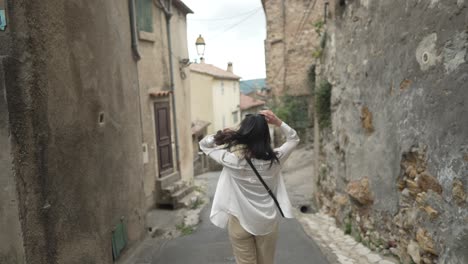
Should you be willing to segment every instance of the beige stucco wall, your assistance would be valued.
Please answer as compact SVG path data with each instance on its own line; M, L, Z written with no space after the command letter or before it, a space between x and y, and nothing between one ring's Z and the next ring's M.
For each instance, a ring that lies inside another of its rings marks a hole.
M208 126L207 133L211 134L225 127L232 127L238 125L240 122L240 112L239 108L240 102L239 80L217 79L209 75L192 71L190 76L192 93L191 103L192 111L192 120L203 120L212 123ZM237 122L233 118L233 112L237 110ZM224 119L224 127L223 124L223 117Z
M170 96L154 98L149 96L148 92L150 89L159 91L170 90L170 75L166 21L163 11L153 4L153 32L140 32L139 48L141 56L138 67L142 113L144 143L148 144L148 162L144 166L144 190L147 208L152 207L158 200L158 189L156 189L156 181L159 176L156 139L156 131L154 113L154 104L156 100L168 101L172 110L172 101ZM176 109L177 132L179 147L180 175L183 180L192 181L193 177L193 167L191 133L190 92L190 83L188 79L188 67L181 70L187 74L186 80L182 78L179 62L181 58L188 58L188 54L186 34L186 19L184 14L173 8L174 14L171 20L171 33L174 80ZM175 147L175 129L171 121L172 133L174 169L177 170L177 163ZM172 113L171 119L175 118Z
M217 79L213 81L212 89L214 112L213 126L213 130L216 131L228 127L234 127L240 123L240 101L239 80L217 80ZM233 112L237 111L237 122L233 117Z
M190 74L191 90L191 102L192 120L200 120L207 121L211 123L208 127L208 133L212 133L214 131L213 127L214 113L213 98L212 85L213 81L213 77L195 72L192 71Z

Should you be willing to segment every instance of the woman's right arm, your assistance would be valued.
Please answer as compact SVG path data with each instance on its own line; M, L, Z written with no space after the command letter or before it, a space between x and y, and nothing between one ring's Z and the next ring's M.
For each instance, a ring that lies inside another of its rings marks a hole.
M260 114L264 115L268 123L278 126L281 130L283 134L286 138L286 142L276 150L279 154L280 161L285 161L287 158L298 144L300 140L298 136L296 131L281 120L270 110L260 111Z
M276 150L279 152L280 156L279 155L280 160L284 162L289 156L296 147L298 144L300 140L296 131L284 122L280 125L280 128L283 134L286 138L286 142L278 148Z

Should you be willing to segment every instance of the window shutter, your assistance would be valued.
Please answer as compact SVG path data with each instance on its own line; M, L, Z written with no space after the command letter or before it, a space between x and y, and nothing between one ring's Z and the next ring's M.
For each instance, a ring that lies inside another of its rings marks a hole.
M153 5L152 0L137 0L137 18L138 30L148 32L153 32L152 9Z

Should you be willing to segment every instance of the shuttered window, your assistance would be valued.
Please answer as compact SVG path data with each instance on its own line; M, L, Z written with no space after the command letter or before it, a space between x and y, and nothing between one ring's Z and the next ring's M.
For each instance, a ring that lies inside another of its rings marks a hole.
M137 20L138 30L148 32L153 32L153 27L152 10L153 5L152 0L136 0L137 4Z

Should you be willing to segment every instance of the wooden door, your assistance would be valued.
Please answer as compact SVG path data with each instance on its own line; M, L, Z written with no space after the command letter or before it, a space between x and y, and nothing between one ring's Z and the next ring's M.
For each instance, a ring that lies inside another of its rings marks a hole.
M173 172L173 166L172 149L171 136L170 113L169 102L155 102L154 105L155 116L156 134L157 154L158 156L159 174L160 177L165 176Z

